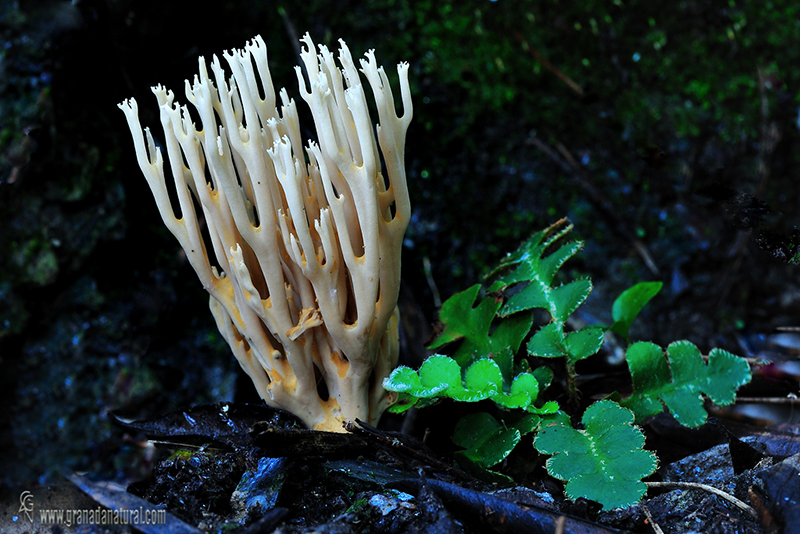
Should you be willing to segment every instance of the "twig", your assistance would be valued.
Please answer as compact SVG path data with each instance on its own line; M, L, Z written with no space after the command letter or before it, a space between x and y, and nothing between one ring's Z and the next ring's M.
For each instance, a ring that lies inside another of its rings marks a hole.
M759 182L756 187L754 192L754 196L761 198L766 190L771 173L771 168L770 161L777 145L781 141L782 134L779 124L775 121L770 121L769 102L767 91L771 87L768 75L765 71L764 67L758 66L758 74L761 106L761 127L757 171L759 178Z
M482 523L482 532L489 532L515 534L521 532L536 534L552 534L557 531L559 521L564 520L563 534L622 534L618 530L575 517L569 516L531 504L519 504L503 500L493 495L458 486L454 484L434 479L423 480L419 479L406 479L388 482L385 486L409 493L418 493L425 485L440 498L447 509L463 523L468 522L478 527L477 522Z
M561 515L557 518L555 522L554 534L564 534L566 520L566 516Z
M387 433L359 420L353 422L347 422L344 426L346 430L354 435L363 437L372 442L372 446L379 445L401 452L430 467L465 482L473 483L477 480L471 475L462 471L435 457L424 449L402 441L414 439L407 436Z
M439 291L435 281L433 277L432 268L430 260L428 256L423 256L423 266L425 277L432 295L436 309L440 309L442 304Z
M521 44L523 49L531 55L547 69L549 70L581 97L585 94L582 88L565 74L553 65L534 48L530 46L528 42L524 38L517 30L512 30L515 37Z
M750 357L743 357L739 359L741 359L748 363L748 365L753 366L762 366L770 364L771 362L762 358ZM704 362L707 363L709 362L709 355L705 353L702 357ZM665 354L666 357L666 351Z
M758 518L756 511L750 506L732 495L712 486L706 484L687 482L644 482L648 487L653 488L669 487L681 489L698 489L706 491L718 496L726 500L739 508L754 518Z
M648 508L644 505L641 506L644 512L648 522L651 526L653 530L656 534L664 534L662 529L660 527L655 521L651 513Z
M278 6L278 12L281 17L291 43L297 57L301 56L300 39L295 27L286 10L283 6ZM303 71L305 72L305 66L302 64Z
M782 135L781 129L776 121L770 121L769 101L767 91L769 87L769 81L768 76L763 67L759 66L757 71L759 83L761 123L757 167L758 183L753 192L753 196L759 199L763 198L766 189L771 176L771 167L770 162ZM731 289L737 285L731 282L739 273L744 257L747 245L751 240L745 230L741 229L727 255L734 260L727 263L719 284L720 289L717 306L718 309L723 309ZM761 220L752 229L762 236L764 232Z
M793 394L789 394L792 396L782 397L737 397L736 401L738 405L740 403L763 404L774 404L778 405L785 404L794 404L800 402L800 398L799 398Z
M588 176L569 151L561 142L557 143L557 152L535 136L529 136L528 141L533 144L552 159L567 172L571 174L577 183L586 191L589 200L609 222L612 229L631 244L653 275L660 273L646 246L630 232L623 221L618 217L614 208L601 192L591 183Z
M560 141L557 145L558 150L573 170L579 179L579 182L589 194L590 198L613 223L612 227L622 236L630 241L646 265L653 274L658 274L659 270L644 244L630 233L625 225L617 215L611 204L594 186L590 181L588 176L569 151Z

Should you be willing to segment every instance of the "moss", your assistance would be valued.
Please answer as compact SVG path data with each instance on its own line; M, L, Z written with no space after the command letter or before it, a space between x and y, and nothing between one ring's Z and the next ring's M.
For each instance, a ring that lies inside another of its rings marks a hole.
M11 252L11 262L19 271L23 282L30 283L40 287L50 284L55 280L59 270L58 261L50 243L40 238L33 238L21 243L12 243Z

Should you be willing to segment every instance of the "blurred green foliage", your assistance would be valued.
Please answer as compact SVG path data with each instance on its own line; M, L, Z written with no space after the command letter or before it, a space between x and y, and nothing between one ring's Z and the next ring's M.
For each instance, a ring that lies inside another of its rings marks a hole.
M487 1L481 2L384 0L363 4L350 3L329 21L331 28L341 24L354 51L354 37L377 49L381 59L408 59L412 64L416 110L408 147L416 218L408 239L419 254L434 257L434 274L449 294L481 274L505 250L512 249L533 228L566 214L581 228L596 228L589 237L602 240L603 247L626 246L602 226L613 226L579 186L564 155L567 151L621 220L641 237L682 240L687 222L679 210L691 204L693 191L719 180L747 192L759 188L761 157L770 161L772 187L760 186L767 202L778 214L771 224L785 232L799 223L796 206L799 185L788 179L798 164L796 117L800 87L800 26L793 2L683 2L669 6L639 1ZM782 142L768 154L761 153L768 125L778 126ZM715 221L699 224L698 246L707 247L718 229ZM692 251L690 242L658 259L663 264ZM582 224L585 219L600 220L601 224ZM443 234L449 237L444 243L435 238Z
M657 457L644 449L645 435L632 424L662 412L665 405L683 426L698 427L707 421L703 395L720 406L735 403L737 389L752 379L747 361L719 348L710 351L707 366L697 346L687 341L673 342L665 352L653 342L637 342L628 346L625 356L633 381L633 394L624 400L617 394L588 406L582 418L583 429L573 429L569 418L547 390L556 374L544 362L561 359L565 377L556 383L567 388L569 398L564 404L578 405L576 363L599 352L605 341L605 331L618 332L629 344L628 329L650 299L661 290L661 283L640 283L622 293L613 303L613 326L592 325L570 332L566 323L591 292L592 284L588 278L565 283L557 275L560 268L582 248L583 243L560 240L573 229L564 219L529 237L516 251L506 256L490 276L489 293L475 306L480 284L450 297L441 307L442 329L428 348L444 348L450 355L433 354L424 361L417 372L406 366L397 367L382 383L387 390L401 393L399 402L388 410L399 414L414 406L429 407L435 398L471 403L492 399L499 419L487 412L472 412L458 420L452 441L464 449L456 454L475 473L496 481L498 474L486 470L505 460L526 433L538 432L534 445L540 453L554 455L546 463L549 474L567 482L565 490L570 499L584 497L601 503L605 508L624 507L637 503L647 490L642 480L657 468ZM546 310L551 319L529 338L526 357L518 354L521 342L532 330L534 309Z

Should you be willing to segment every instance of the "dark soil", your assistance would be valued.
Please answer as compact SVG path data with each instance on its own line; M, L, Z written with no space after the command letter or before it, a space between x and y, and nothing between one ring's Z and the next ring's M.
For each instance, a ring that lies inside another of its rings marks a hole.
M306 431L273 410L258 406L222 404L178 412L158 420L139 423L117 423L128 433L148 433L166 458L157 465L151 477L128 488L130 492L168 511L176 524L195 527L205 532L358 533L455 532L556 532L599 533L620 531L651 532L655 523L665 532L765 533L778 531L791 521L793 509L785 503L796 498L800 487L786 480L788 472L797 475L800 439L793 429L758 430L731 423L736 433L749 435L742 440L716 419L699 429L678 431L670 416L661 415L647 429L654 438L677 437L698 452L664 464L649 480L653 485L643 502L630 508L607 511L587 500L572 502L563 497L561 484L547 476L532 447L500 467L518 469L527 463L526 485L489 483L470 474L410 436L353 424L345 435ZM704 484L718 489L752 507L749 513L706 489L680 487L680 483ZM661 446L674 450L665 440Z

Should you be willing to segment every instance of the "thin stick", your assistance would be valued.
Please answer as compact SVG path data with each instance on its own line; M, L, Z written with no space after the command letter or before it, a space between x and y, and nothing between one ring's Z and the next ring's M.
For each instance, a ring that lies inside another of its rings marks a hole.
M655 521L651 513L645 505L641 505L642 508L649 523L656 534L664 534L662 529L660 527Z
M773 404L794 404L800 402L800 398L793 396L788 396L786 397L737 397L736 402L738 403Z
M530 54L546 68L550 71L570 88L580 96L584 95L583 89L569 77L553 65L534 48L530 46L528 42L524 38L517 30L512 30L515 37L521 44L523 49Z
M756 519L758 518L756 511L750 506L737 498L727 493L712 486L706 484L686 482L645 482L646 486L653 488L666 487L670 487L682 489L699 489L704 490L720 497L733 504Z
M566 516L561 515L557 518L555 522L554 534L564 534L566 520Z
M581 186L588 195L588 199L592 204L609 222L613 230L623 238L630 242L645 264L653 274L658 274L659 270L644 244L629 231L626 225L616 213L615 209L605 196L591 183L588 175L565 146L561 142L557 143L557 151L553 149L534 135L529 137L527 141L537 147L548 156L566 172L570 173L575 181Z

